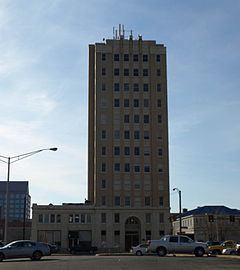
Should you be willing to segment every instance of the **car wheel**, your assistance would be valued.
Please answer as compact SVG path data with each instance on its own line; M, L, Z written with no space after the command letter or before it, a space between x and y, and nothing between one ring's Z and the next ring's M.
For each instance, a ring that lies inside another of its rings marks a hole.
M160 256L164 256L168 253L167 252L166 248L162 247L159 247L157 250L157 255Z
M32 260L40 260L42 256L42 253L39 251L35 251L32 256Z
M203 256L205 252L203 248L201 247L199 247L195 249L194 253L196 257L202 257Z
M137 256L142 256L143 255L141 251L139 249L136 253Z
M0 262L2 262L4 258L4 254L2 253L0 253Z

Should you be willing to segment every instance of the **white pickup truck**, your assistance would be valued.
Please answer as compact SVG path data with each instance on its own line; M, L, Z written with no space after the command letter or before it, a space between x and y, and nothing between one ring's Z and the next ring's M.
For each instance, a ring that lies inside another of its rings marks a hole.
M168 253L191 253L196 255L194 256L200 257L204 255L206 253L208 253L207 245L205 243L192 241L192 239L186 236L180 235L167 235L158 240L150 240L149 242L149 246L148 251L151 252L156 253L160 256L164 256Z

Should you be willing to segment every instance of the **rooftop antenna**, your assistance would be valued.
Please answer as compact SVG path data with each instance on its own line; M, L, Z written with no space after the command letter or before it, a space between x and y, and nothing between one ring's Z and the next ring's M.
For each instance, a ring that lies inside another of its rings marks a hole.
M113 26L113 39L115 39L114 35L115 33L115 28Z
M123 40L125 38L125 34L124 25L122 25L123 35Z

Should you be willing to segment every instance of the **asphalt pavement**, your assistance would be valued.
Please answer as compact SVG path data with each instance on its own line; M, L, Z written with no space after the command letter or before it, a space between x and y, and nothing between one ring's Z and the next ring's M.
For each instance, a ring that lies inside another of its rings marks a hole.
M28 259L24 259L6 260L0 263L0 270L79 270L133 270L198 270L219 270L223 269L232 270L240 270L240 256L230 257L223 256L215 257L209 257L205 256L200 258L194 256L182 255L178 255L174 256L170 255L165 257L151 256L92 256L80 255L76 256L68 255L53 255L55 256L44 257L39 261L32 261Z

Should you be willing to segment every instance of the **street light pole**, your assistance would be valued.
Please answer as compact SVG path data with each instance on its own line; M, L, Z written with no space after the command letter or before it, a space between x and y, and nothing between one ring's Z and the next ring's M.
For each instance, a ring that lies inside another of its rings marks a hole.
M181 198L181 190L180 190L177 188L173 188L173 191L177 190L176 191L178 192L179 196L179 233L181 236L182 232L182 213Z
M8 226L9 208L9 190L10 172L10 164L38 153L46 150L55 151L57 151L57 149L55 146L54 148L50 148L42 149L30 152L16 156L10 157L8 157L0 155L0 161L6 163L7 163L7 173L6 192L6 200L5 217L4 236L4 240L5 244L7 243L8 239Z

